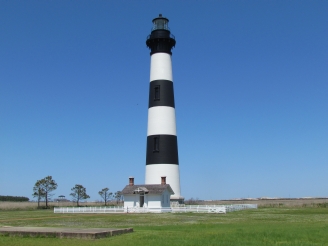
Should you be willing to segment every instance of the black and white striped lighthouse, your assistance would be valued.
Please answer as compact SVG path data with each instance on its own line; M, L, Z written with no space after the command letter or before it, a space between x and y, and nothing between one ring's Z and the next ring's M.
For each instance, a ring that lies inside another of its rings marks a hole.
M161 15L153 20L153 25L151 33L147 38L146 43L150 50L151 59L148 116L147 143L146 165L145 184L159 184L161 177L166 176L166 181L171 187L175 194L171 196L171 201L178 201L180 204L185 199L181 196L180 189L180 180L176 124L174 95L171 56L172 54L171 49L176 45L175 37L170 33L168 25L169 20Z

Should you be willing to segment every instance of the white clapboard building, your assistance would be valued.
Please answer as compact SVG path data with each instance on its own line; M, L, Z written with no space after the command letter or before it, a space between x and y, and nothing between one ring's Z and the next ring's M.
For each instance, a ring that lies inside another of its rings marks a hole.
M124 209L126 210L136 208L154 209L169 208L170 206L170 196L174 194L174 193L170 185L166 183L166 177L162 176L161 179L161 184L145 184L135 185L133 176L129 178L129 184L122 190L122 194L124 197Z

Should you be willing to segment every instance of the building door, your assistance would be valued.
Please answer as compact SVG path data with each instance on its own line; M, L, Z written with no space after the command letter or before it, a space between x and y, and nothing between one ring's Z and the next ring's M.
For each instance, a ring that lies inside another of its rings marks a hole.
M140 197L140 207L143 207L144 205L144 195L142 192L139 197Z

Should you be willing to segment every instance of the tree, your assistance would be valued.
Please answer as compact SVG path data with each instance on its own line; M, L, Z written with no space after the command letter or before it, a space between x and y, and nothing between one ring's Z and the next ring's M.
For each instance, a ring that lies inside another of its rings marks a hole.
M69 195L73 197L73 201L74 199L77 203L77 206L79 206L79 201L90 198L90 197L86 192L86 188L79 184L77 184L70 190L73 191L73 192Z
M37 197L38 203L38 208L40 207L40 203L41 199L44 195L44 194L40 187L34 186L33 188L34 194L33 192L33 197Z
M58 186L56 182L52 179L52 176L48 176L40 180L39 181L38 179L33 188L34 193L32 195L38 197L38 204L39 206L39 202L42 197L45 198L46 206L47 208L48 206L48 201L53 194L51 192L55 190Z
M107 188L104 188L100 191L98 193L102 198L104 200L105 204L106 207L107 205L107 201L109 201L110 200L112 196L112 192L109 192L109 188L105 187Z
M116 200L117 204L119 204L120 200L121 202L122 196L122 192L121 191L117 191L114 195L114 196Z

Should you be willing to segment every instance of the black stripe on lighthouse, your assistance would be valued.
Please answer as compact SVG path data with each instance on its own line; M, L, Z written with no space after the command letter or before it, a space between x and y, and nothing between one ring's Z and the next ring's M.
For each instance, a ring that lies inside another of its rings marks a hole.
M174 98L173 82L168 80L155 80L151 82L150 81L149 98L149 108L157 106L164 106L175 107Z
M172 135L152 135L147 137L147 146L146 165L155 164L174 164L178 165L179 163L178 158L177 137Z

